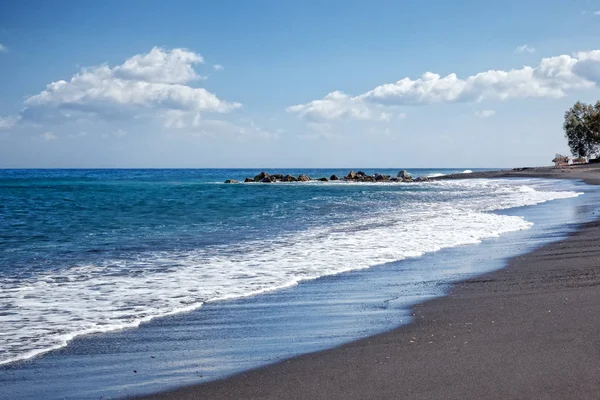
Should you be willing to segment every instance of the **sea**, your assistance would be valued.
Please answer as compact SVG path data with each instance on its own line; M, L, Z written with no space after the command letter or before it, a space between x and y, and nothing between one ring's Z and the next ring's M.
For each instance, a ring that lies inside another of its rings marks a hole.
M227 179L243 180L262 171L258 169L30 169L26 170L0 170L0 399L111 399L147 393L213 380L305 353L326 349L410 323L414 304L446 294L452 283L504 267L507 259L566 236L580 224L598 216L599 190L580 181L535 179L467 179L406 183L357 183L342 181L321 182L224 184ZM355 171L395 175L402 169L421 177L480 171L473 169L351 168ZM306 174L314 178L346 175L350 169L266 169L267 173Z

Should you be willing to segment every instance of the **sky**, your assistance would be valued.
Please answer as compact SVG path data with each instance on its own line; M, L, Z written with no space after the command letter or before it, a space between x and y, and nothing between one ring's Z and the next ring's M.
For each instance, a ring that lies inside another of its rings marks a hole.
M594 102L600 99L600 0L528 0L492 2L431 0L427 2L383 1L232 1L51 1L9 0L0 2L0 168L274 168L279 167L482 168L548 165L556 153L569 153L562 127L564 112L577 101Z

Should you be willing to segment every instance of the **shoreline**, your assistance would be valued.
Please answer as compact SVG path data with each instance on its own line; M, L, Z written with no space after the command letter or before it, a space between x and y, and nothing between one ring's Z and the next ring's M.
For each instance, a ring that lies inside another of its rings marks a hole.
M578 179L592 185L600 185L600 164L584 164L561 167L533 167L517 168L505 170L496 170L480 172L474 172L466 174L454 174L428 178L431 181L459 179L471 179L516 178L535 178L558 179Z
M595 312L600 304L600 275L595 269L600 256L600 220L582 226L565 240L550 244L510 260L504 269L455 284L446 296L414 306L414 321L408 325L331 349L303 355L248 371L223 379L149 395L131 397L137 399L326 398L330 399L373 398L389 399L402 397L421 398L510 397L543 398L566 397L593 398L600 388L600 366L596 338L600 332L600 324L594 324ZM530 178L580 179L590 184L600 184L600 166L585 165L558 169L544 167L441 176L434 180L515 177Z

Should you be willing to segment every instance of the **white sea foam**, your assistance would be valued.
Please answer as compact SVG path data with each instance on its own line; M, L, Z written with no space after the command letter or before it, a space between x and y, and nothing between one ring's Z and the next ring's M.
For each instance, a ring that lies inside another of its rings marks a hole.
M379 213L347 223L300 232L258 242L249 241L227 246L216 246L190 251L155 252L141 255L135 260L107 260L99 264L79 265L35 276L26 281L0 280L0 364L31 357L66 345L73 337L94 332L103 332L136 326L153 318L196 309L206 302L253 295L294 285L301 281L418 256L444 248L475 243L508 232L527 229L533 225L522 217L493 214L489 211L536 204L555 199L573 197L580 194L572 191L554 191L531 181L466 180L423 183L436 196L428 197L416 192L397 192L398 196L422 196L422 201L414 202L410 209L400 209L384 215Z

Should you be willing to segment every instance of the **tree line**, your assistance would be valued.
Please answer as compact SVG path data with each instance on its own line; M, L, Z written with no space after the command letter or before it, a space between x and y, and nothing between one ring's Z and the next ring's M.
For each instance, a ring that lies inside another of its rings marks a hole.
M578 101L576 104L565 112L563 128L570 148L573 155L579 157L585 157L598 156L600 152L600 100L593 105L584 103Z

